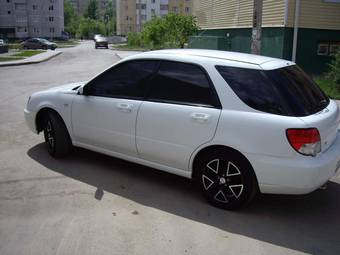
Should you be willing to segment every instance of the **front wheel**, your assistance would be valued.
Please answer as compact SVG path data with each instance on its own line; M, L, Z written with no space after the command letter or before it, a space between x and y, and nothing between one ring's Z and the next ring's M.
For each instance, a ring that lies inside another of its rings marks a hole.
M232 210L238 209L250 202L258 191L258 187L256 177L250 164L247 160L237 153L233 151L212 151L204 155L200 160L197 166L199 171L197 176L200 187L208 201L215 206L225 209Z
M44 130L44 136L48 151L51 156L58 158L64 157L70 154L72 147L72 143L69 134L65 125L63 121L60 116L56 113L52 112L48 112L45 117Z

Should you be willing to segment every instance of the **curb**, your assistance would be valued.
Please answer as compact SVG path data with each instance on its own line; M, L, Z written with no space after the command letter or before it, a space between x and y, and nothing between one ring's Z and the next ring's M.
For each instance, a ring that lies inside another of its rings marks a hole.
M60 55L61 54L63 53L61 52L57 52L57 53L50 56L44 59L41 60L29 61L24 62L26 61L11 63L0 63L0 67L17 66L23 65L36 64L40 63L45 62L55 57Z

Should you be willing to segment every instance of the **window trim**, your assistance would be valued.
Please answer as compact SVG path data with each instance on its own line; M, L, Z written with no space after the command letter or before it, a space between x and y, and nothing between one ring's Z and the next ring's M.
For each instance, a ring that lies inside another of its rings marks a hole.
M161 103L172 104L190 106L200 107L211 108L222 109L222 106L218 95L214 85L211 79L209 74L203 66L199 64L195 63L182 61L165 59L159 59L159 63L158 67L156 71L152 77L149 77L151 81L159 71L160 66L162 62L169 62L185 64L193 65L193 66L197 67L203 72L207 79L210 93L213 105L209 105L201 104L186 102L181 102L173 100L151 99L149 97L150 92L151 88L151 82L147 87L147 92L144 101Z
M155 71L153 73L147 80L151 80L157 72L160 64L160 61L157 59L131 59L133 60L128 60L114 65L108 68L99 74L89 81L84 85L84 88L88 86L87 90L91 85L90 83L95 81L98 77L115 68L118 68L123 65L128 64L132 62L151 61L158 62L156 65ZM86 96L99 97L122 99L133 100L144 101L144 100L149 89L149 84L146 84L144 93L142 97L123 96L115 95L116 96L110 95L105 96L103 95L96 95L86 94Z

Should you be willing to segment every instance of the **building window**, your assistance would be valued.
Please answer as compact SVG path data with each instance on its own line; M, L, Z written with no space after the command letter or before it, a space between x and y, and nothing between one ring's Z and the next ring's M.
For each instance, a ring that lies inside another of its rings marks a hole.
M35 27L33 29L34 33L39 33L39 29Z
M179 12L178 11L178 7L174 6L176 7L172 7L172 11L175 13Z
M51 27L50 29L50 33L54 33L55 31L54 27Z
M160 10L168 10L168 5L161 4L160 6Z
M15 10L25 11L26 9L26 4L24 3L15 3Z
M7 3L10 3L10 0L7 0Z
M156 9L151 9L151 16L155 16L156 15L155 10Z
M141 19L144 20L148 19L147 18L147 16L145 15L141 15Z
M129 20L129 16L126 16L126 20Z
M37 10L38 8L38 6L36 5L34 5L32 6L33 10Z
M16 22L27 22L27 17L23 16L17 16L16 18Z
M329 44L327 43L319 43L318 46L317 55L322 56L328 56L329 54Z
M54 21L54 17L49 17L49 22L53 22Z
M9 14L11 14L11 11L6 12Z
M155 0L150 1L154 4L155 4Z
M189 7L185 7L185 12L188 13L189 13L190 9Z
M136 4L136 9L141 9L145 10L146 8L146 4L138 4L140 3Z
M319 42L318 45L317 51L317 55L322 56L332 56L336 54L340 49L340 41L322 41L324 42Z
M51 11L54 10L54 6L52 5L50 5L48 9L49 10Z
M338 52L340 52L340 41L336 42L332 42L330 43L330 47L329 52L332 57L334 55Z

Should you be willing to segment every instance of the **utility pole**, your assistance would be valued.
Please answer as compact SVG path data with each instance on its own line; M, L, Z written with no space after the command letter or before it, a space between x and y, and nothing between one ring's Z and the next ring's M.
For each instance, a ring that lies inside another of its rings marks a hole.
M262 14L263 4L263 0L254 0L253 20L252 36L251 49L251 53L259 55L261 52L261 47L262 27Z

